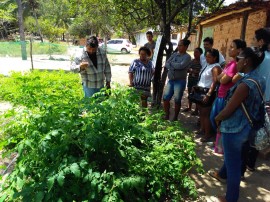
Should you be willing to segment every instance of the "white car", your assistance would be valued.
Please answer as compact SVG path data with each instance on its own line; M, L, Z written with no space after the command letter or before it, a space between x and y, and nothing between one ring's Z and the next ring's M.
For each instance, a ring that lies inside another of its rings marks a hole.
M112 39L108 41L107 40L107 44L106 51L109 52L114 52L129 53L131 52L133 44L132 46L132 43L127 39ZM105 49L105 45L104 43L100 46L104 49Z
M178 44L178 40L174 39L171 39L171 42L173 46L173 51L177 48Z

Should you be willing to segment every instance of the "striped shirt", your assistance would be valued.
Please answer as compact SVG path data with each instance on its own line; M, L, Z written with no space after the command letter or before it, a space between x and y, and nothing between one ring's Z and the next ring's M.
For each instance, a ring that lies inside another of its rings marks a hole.
M150 91L151 81L152 76L154 72L154 66L152 62L152 61L149 60L147 64L142 63L139 59L135 59L132 63L129 69L129 73L133 73L134 75L133 80L133 84L134 88L139 89Z
M105 51L100 48L98 48L96 53L97 59L97 68L94 66L86 51L84 49L80 56L76 57L75 58L71 66L71 70L75 72L79 72L80 73L83 84L85 85L89 88L100 88L104 86L104 81L105 79L107 83L111 81L111 67L110 65L106 54ZM85 70L81 71L80 70L80 63L85 60L87 61L89 65L88 66Z

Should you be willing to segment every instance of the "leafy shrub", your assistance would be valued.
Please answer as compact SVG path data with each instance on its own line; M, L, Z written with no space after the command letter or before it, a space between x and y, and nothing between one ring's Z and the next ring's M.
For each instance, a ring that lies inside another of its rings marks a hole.
M187 132L176 123L165 122L160 119L161 115L157 113L150 114L146 109L142 109L139 105L139 97L133 89L118 86L113 89L109 98L103 93L98 94L95 98L85 99L78 93L79 83L75 76L64 72L52 73L42 73L34 72L26 75L14 74L12 78L7 78L1 84L1 98L26 106L9 112L5 116L11 119L4 129L1 144L10 151L16 151L19 155L14 170L2 186L1 198L7 201L19 200L28 201L146 201L163 201L167 200L176 201L184 200L186 196L196 197L196 190L193 182L188 175L191 168L201 169L201 163L195 153L195 145ZM17 82L16 87L11 89L7 87L13 82ZM61 81L56 81L58 77L62 77ZM63 87L70 86L65 91Z

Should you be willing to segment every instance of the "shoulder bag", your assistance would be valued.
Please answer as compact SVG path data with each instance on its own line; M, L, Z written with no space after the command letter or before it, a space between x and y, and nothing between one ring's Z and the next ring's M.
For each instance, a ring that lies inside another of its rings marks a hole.
M267 113L266 106L260 86L255 80L251 79L246 79L249 80L256 84L258 90L261 96L263 104L264 112L264 119L259 123L255 123L251 118L243 102L241 104L243 110L252 128L252 129L249 135L249 142L251 147L253 147L258 150L262 150L266 148L266 147L270 145L270 123L269 116Z

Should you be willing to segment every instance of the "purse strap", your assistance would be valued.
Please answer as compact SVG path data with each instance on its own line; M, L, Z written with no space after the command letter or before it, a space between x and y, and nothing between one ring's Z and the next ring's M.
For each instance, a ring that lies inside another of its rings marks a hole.
M265 102L261 88L257 81L254 80L254 79L248 78L250 79L246 79L249 80L256 84L258 90L262 99L264 104L265 104Z
M244 112L251 126L252 128L253 126L253 122L243 102L242 101L241 105ZM264 105L265 107L265 103L262 91L260 86L257 81L254 81L256 80L249 78L251 79L246 79L249 80L256 84L258 90L262 99Z

